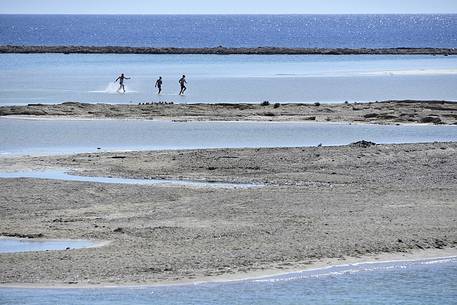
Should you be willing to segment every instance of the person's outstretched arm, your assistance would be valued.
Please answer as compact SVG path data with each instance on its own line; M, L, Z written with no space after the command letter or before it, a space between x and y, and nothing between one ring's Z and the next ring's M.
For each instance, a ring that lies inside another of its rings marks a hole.
M114 82L117 82L120 78L119 76Z

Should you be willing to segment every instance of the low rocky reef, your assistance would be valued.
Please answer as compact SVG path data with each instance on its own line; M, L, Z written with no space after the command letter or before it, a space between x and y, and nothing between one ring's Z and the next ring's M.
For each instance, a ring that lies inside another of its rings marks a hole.
M112 46L37 46L11 45L2 45L0 48L0 53L58 53L69 54L73 53L88 54L186 54L205 54L228 55L240 54L249 55L442 55L446 56L451 55L457 55L457 48L293 48L271 47L241 48L234 48L221 46L208 48L185 48L163 47L158 48L150 47L134 47Z
M299 121L332 122L367 123L376 124L400 124L404 123L415 124L457 125L457 102L445 101L407 101L395 101L356 103L326 104L317 103L303 104L291 104L271 103L267 101L257 104L175 104L171 102L141 102L136 105L130 104L97 104L73 102L65 102L61 104L32 104L21 106L0 106L0 116L20 116L92 118L164 119L176 121Z

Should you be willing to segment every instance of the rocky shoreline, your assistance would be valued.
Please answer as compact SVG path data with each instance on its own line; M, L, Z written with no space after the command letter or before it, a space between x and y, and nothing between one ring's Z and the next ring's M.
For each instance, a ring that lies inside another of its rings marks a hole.
M54 239L83 239L112 241L109 245L98 248L58 251L0 254L0 284L23 283L41 285L65 284L70 285L150 284L238 275L246 277L257 272L296 270L327 259L340 260L349 257L375 256L382 253L404 253L417 250L455 248L457 244L455 199L457 195L457 143L383 145L361 142L345 146L333 147L242 149L221 149L81 154L69 156L0 158L0 171L63 169L72 170L84 175L135 178L155 178L224 181L266 184L263 188L243 189L217 189L174 186L146 186L32 179L26 178L0 179L0 233L11 236L27 236Z
M329 104L289 104L271 103L266 101L258 104L177 104L157 102L143 102L135 105L129 104L96 104L73 102L67 102L60 104L31 104L24 106L0 106L0 116L13 116L47 118L79 118L90 119L95 118L136 119L144 119L153 120L158 119L180 121L296 121L323 122L342 122L380 124L434 124L457 125L457 102L443 101L394 101L359 103Z
M457 48L292 48L270 47L242 48L233 48L220 46L211 48L183 48L163 47L159 48L147 47L100 46L35 46L13 45L2 45L0 48L0 53L56 53L71 54L75 53L80 54L198 54L231 55L442 55L446 56L453 55L457 55Z

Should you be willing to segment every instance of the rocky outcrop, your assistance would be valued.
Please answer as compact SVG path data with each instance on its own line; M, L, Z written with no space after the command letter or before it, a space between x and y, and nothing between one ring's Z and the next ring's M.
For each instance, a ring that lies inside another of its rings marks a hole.
M366 148L376 145L378 145L375 143L370 141L362 140L350 144L351 147Z
M159 48L149 47L133 47L111 46L32 46L10 45L4 45L0 47L0 53L59 53L68 54L72 53L93 54L109 53L116 54L213 54L226 55L235 54L258 55L274 55L278 54L291 55L446 55L457 55L457 48L293 48L271 47L241 48L233 48L220 46L211 48L183 48L163 47Z

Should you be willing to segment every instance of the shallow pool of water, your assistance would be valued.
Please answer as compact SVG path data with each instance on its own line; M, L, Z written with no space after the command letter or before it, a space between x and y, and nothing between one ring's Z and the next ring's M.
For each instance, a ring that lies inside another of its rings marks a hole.
M182 180L158 179L137 179L123 178L105 177L85 176L81 176L70 174L63 170L47 170L45 171L29 171L7 172L0 172L0 178L28 178L45 179L69 181L92 182L101 183L116 184L139 185L157 185L166 186L175 185L202 188L251 188L260 187L262 185L239 183L204 181Z
M441 141L457 141L457 126L426 126L410 125L392 126L325 123L289 122L285 123L269 122L180 122L129 120L31 120L0 118L0 155L45 155L101 151L186 149L264 147L298 147L322 145L345 145L362 139L382 144L395 143L411 143Z
M95 242L84 240L54 240L34 239L20 238L0 237L0 253L5 253L26 252L37 251L60 250L64 250L96 247L99 245Z

